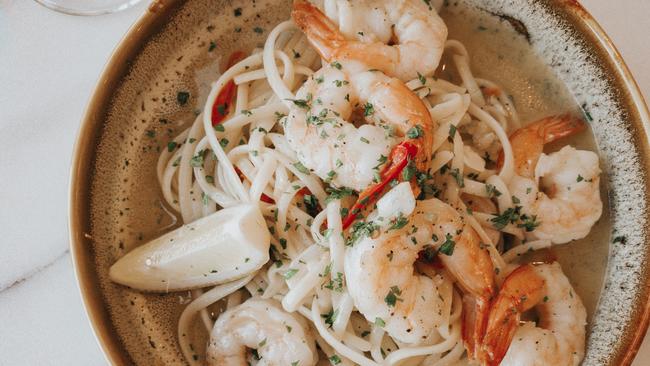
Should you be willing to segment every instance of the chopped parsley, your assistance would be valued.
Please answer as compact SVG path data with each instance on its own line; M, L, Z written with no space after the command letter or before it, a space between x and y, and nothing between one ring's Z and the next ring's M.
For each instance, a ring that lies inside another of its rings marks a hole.
M385 322L382 318L376 317L374 323L375 325L379 327L383 327L385 326Z
M387 162L388 158L382 154L380 154L380 156L377 161L378 163L379 164L372 168L376 170L382 165Z
M329 194L326 199L326 203L328 203L334 200L341 199L348 196L355 194L355 192L353 189L344 187L340 188L327 187L325 191Z
M286 117L286 114L281 113L276 111L275 113L276 121L279 122L282 118ZM264 132L267 133L267 131L260 127L259 130Z
M297 106L304 109L309 109L310 107L309 100L301 99L287 99L287 100L292 102Z
M449 174L453 177L460 188L462 188L465 186L464 181L464 176L460 172L458 168L455 168L451 170Z
M220 132L225 132L225 128L222 124L218 124L213 127L215 131Z
M332 181L337 175L337 173L333 170L332 170L327 173L327 177L325 181L328 183Z
M172 141L167 144L168 153L169 152L173 152L171 151L175 150L178 145L175 141Z
M521 206L517 206L513 208L509 208L499 215L495 217L490 220L495 228L498 230L500 230L507 226L508 224L516 222L519 218L520 214Z
M422 85L425 85L426 83L426 78L418 72L417 73L418 78Z
M204 162L203 151L199 151L196 155L192 157L190 161L190 165L193 167L202 167Z
M334 67L340 70L342 69L342 65L337 61L333 61L330 65L333 67Z
M310 110L310 112L308 112L307 119L307 123L309 124L313 124L319 126L324 124L325 123L333 123L336 121L332 118L326 118L329 111L329 110L325 108L320 111L317 115L312 114ZM324 130L320 133L322 138L324 132L326 136L328 134Z
M346 245L352 245L361 239L366 237L370 237L377 229L378 231L379 226L371 221L369 222L357 222L353 224L350 236L346 242Z
M297 269L289 269L284 275L284 279L288 280L289 279L293 277L299 270Z
M583 112L587 120L591 122L592 120L593 122L593 118L592 116L587 108L587 104L585 103L581 105L582 109Z
M330 238L333 231L333 229L329 228L322 232L322 234L325 239L329 239L329 236Z
M335 322L338 315L338 308L335 312L332 308L327 314L321 314L321 317L323 317L326 324L328 324L330 328L331 328L334 322Z
M402 228L407 225L408 221L408 218L406 217L400 212L398 216L395 218L391 220L391 224L388 230L397 230Z
M253 31L256 33L261 34L265 31L260 27L254 27Z
M452 124L449 128L449 137L452 141L454 139L457 129L457 127L456 126Z
M211 52L217 47L217 46L216 42L212 41L211 40L210 45L208 51Z
M301 162L297 162L292 164L294 168L296 168L299 172L304 174L309 175L310 173L309 169L307 169Z
M238 17L242 15L242 8L238 8L234 9L234 16Z
M584 180L584 178L580 175L578 175L577 180L577 182L580 182Z
M455 242L451 234L447 233L445 239L445 240L441 246L439 247L438 252L446 255L449 256L453 255L454 250L455 246Z
M314 217L318 214L319 210L319 204L318 200L315 195L308 194L303 196L303 201L305 204L307 211L310 215Z
M336 277L329 281L330 282L322 287L335 291L340 292L344 291L343 290L343 273L339 272L338 271Z
M518 224L517 227L522 228L524 228L526 232L530 232L534 231L536 227L540 226L540 222L536 221L536 215L533 215L530 217L526 215L522 215L520 219L521 219L521 223Z
M329 358L330 363L333 365L337 365L341 363L342 362L340 357L337 355L335 354L330 357Z
M404 300L398 297L402 293L398 286L391 286L388 293L385 297L384 300L389 307L395 307L397 301L402 301Z
M406 136L411 139L416 139L422 136L423 136L423 131L422 126L420 126L419 124L412 127L407 131Z
M350 83L346 80L335 80L333 81L336 86L336 87L340 87L344 85L348 85Z
M374 106L369 102L367 102L364 106L364 116L368 117L375 113L374 109Z
M412 179L416 172L415 164L413 160L410 160L402 172L402 177L404 181L409 181Z
M487 193L489 197L497 197L501 196L502 193L498 190L497 190L495 186L490 184L486 184L485 187Z

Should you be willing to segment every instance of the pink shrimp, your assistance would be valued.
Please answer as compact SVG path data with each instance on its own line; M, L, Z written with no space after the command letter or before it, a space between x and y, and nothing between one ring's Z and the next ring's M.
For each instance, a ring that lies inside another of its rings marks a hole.
M526 365L545 365L568 366L578 365L584 356L585 338L586 310L557 262L551 264L531 265L523 265L516 269L506 278L496 298L492 303L482 348L482 363L489 366ZM521 323L522 313L534 308L539 316L539 324L528 322Z

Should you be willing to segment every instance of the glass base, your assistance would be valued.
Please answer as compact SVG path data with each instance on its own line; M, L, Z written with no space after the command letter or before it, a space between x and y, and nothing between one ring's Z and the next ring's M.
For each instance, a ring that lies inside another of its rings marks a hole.
M56 11L72 15L99 15L117 12L128 8L138 3L141 0L34 0L42 5Z

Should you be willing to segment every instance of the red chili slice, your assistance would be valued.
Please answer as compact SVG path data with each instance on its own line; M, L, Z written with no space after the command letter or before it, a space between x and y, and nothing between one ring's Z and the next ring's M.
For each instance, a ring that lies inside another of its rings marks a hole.
M229 113L230 106L235 96L237 88L233 80L231 80L223 87L217 96L212 107L212 117L211 121L213 126L220 124ZM235 51L230 57L227 65L226 70L247 56L243 51Z
M390 164L386 165L380 174L381 180L365 189L359 196L358 200L352 207L343 221L343 230L347 229L356 219L361 210L369 204L371 200L377 199L383 191L386 186L394 179L398 178L410 160L414 158L418 151L418 147L407 141L405 141L396 146L391 153L390 160Z

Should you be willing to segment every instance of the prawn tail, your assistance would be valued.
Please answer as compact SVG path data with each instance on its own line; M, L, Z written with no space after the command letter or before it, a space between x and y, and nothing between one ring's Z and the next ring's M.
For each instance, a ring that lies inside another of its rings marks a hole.
M543 118L513 132L509 137L515 158L515 164L519 175L528 177L532 177L535 165L543 151L543 145L550 143L563 138L575 135L587 129L587 125L582 119L567 113L566 114L550 116ZM500 151L497 161L497 168L500 169L503 165L505 155L503 151Z
M481 359L481 347L480 347L486 329L489 312L489 301L471 296L467 295L463 296L462 329L462 337L469 356L472 359Z
M532 308L543 300L543 290L545 283L543 279L537 275L533 266L529 265L522 265L513 271L504 281L498 295L492 303L490 307L489 317L482 346L483 361L487 366L498 365L504 357L510 345L519 324L522 313Z
M299 0L294 3L292 13L292 17L297 26L304 32L312 45L325 60L332 60L335 56L336 50L341 47L346 43L346 39L340 32L335 24L319 9L308 1Z
M514 313L506 316L502 319L500 324L493 324L489 325L482 343L481 356L483 364L490 366L494 366L499 365L501 361L504 357L508 349L513 338L520 320L520 313Z
M563 115L552 116L542 119L539 123L543 124L543 130L544 145L560 139L571 136L586 130L587 126L585 122L580 118L567 114L561 114Z

